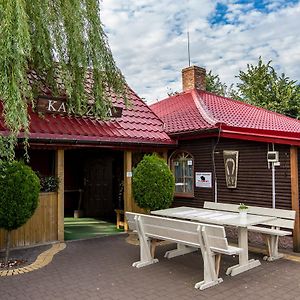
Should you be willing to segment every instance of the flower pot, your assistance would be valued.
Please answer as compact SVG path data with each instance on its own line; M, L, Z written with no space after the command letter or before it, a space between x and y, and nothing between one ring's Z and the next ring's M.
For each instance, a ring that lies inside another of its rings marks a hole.
M247 210L240 210L239 212L240 218L243 222L244 221L247 219Z

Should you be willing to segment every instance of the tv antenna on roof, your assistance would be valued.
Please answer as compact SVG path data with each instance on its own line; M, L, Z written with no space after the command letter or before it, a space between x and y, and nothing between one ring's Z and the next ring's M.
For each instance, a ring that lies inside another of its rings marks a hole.
M190 68L191 63L190 58L190 43L189 32L189 28L187 31L187 43L188 57L188 65Z
M190 49L190 41L189 26L189 12L187 12L187 19L186 17L187 23L187 43L188 59L188 65L190 68L191 64ZM188 2L187 9L189 9L189 0L186 2Z

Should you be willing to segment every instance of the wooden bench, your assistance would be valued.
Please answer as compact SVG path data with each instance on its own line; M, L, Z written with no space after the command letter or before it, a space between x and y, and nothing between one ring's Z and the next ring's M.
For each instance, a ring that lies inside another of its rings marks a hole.
M292 231L294 227L296 212L292 210L276 209L272 208L268 208L253 206L248 206L248 213L250 214L268 216L277 217L274 220L254 226L248 226L248 230L251 231L263 234L266 240L267 250L268 255L264 257L264 260L272 261L281 258L283 255L278 252L278 247L279 237L283 236L292 235ZM238 212L239 205L233 204L220 203L210 202L204 202L204 208L209 209L217 210L234 212Z
M165 257L169 258L200 249L202 254L204 265L204 280L195 284L195 288L202 290L215 285L223 281L218 275L221 254L233 255L241 253L242 249L235 247L229 246L227 240L224 227L193 222L156 216L126 212L126 216L130 230L137 231L140 243L140 260L134 263L133 266L139 268L158 262L158 259L151 256L151 239L157 239L171 241L187 248L185 249L181 248L166 252Z

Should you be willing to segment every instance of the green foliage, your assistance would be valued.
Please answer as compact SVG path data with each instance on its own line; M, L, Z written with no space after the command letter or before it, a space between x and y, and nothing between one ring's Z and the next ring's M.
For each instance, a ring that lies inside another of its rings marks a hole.
M0 98L3 104L3 114L6 125L12 135L16 137L21 130L28 136L29 120L27 109L28 103L33 100L33 93L36 89L28 80L28 70L35 70L40 77L45 79L46 83L58 92L63 88L68 96L68 108L81 116L86 112L87 98L91 96L95 101L93 108L93 112L96 117L105 118L111 106L111 102L105 90L109 90L118 96L125 96L125 82L124 78L114 62L100 18L100 0L82 0L78 1L70 0L36 0L32 1L18 0L0 1ZM84 88L87 70L92 70L94 81L92 95L88 95ZM57 75L61 78L62 82L56 82Z
M296 118L300 118L300 88L296 81L290 79L284 74L278 75L271 65L271 60L266 65L260 57L256 66L248 63L246 72L241 71L237 77L242 81L236 85L242 98L248 103Z
M13 161L15 157L14 149L16 142L17 144L17 139L16 137L11 135L12 136L0 136L0 161L2 160Z
M133 177L133 192L134 198L137 204L142 208L149 210L154 210L168 208L171 204L173 200L173 196L175 187L175 182L174 177L168 166L164 160L154 154L152 155L145 155L141 162L137 166L134 170Z
M237 208L241 211L249 210L248 209L248 205L247 207L244 203L240 203L239 207Z
M14 161L12 162L1 162L0 165L0 227L10 231L18 228L27 222L27 221L33 214L38 204L38 197L40 189L40 184L37 175L32 171L30 167L26 166L23 162Z
M206 90L210 92L214 93L221 96L225 96L226 95L227 87L225 83L222 83L219 77L219 75L214 75L211 70L206 74Z
M38 172L36 172L37 175L40 181L40 191L43 192L55 192L58 190L59 184L59 178L58 178L54 176L44 176L42 175Z

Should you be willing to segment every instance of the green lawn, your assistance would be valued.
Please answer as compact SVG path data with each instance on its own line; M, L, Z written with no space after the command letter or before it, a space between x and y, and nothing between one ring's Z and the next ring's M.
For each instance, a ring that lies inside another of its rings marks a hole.
M99 236L104 236L118 234L124 230L122 229L117 229L116 224L110 223L105 221L92 218L64 218L64 232L65 240L74 240L94 237Z

